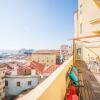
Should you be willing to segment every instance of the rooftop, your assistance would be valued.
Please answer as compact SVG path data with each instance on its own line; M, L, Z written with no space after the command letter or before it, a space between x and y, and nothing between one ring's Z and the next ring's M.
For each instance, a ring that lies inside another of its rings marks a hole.
M60 50L38 50L32 53L35 54L46 54L59 55L60 54Z
M21 96L16 100L28 100L26 99L30 98L30 100L63 100L65 95L66 89L70 84L71 81L70 80L67 73L68 73L69 69L70 69L72 64L73 64L73 61L72 56L69 60L64 62L64 64L63 64L56 69L58 70L56 70L45 80L34 89L29 92L23 96ZM93 74L90 70L88 70L87 64L83 61L76 61L75 64L80 70L83 78L83 82L84 86L80 87L79 88L80 93L79 96L79 100L99 100L100 98L100 86L99 82L98 82ZM55 94L56 92L56 96Z
M56 70L59 66L60 65L53 65L49 66L45 69L44 69L43 73L49 73L50 74Z

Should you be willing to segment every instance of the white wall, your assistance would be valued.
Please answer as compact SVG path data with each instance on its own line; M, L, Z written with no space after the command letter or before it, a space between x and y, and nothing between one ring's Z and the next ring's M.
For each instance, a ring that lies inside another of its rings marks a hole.
M9 77L7 76L5 80L8 81L8 86L6 86L6 96L11 95L17 95L22 92L22 91L27 89L30 88L31 88L37 85L38 83L38 78L35 76L19 76ZM28 81L32 81L31 85L28 85ZM17 86L17 82L20 82L20 86Z

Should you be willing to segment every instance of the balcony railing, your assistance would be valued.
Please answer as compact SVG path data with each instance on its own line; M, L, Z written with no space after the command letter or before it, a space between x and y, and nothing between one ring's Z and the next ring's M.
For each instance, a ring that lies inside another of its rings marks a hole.
M24 95L23 95L16 100L64 100L64 96L65 96L66 89L68 86L70 81L69 76L66 80L66 74L73 63L73 57L69 57L71 58L67 61L66 61L56 70L45 80L34 89L29 92L28 94Z

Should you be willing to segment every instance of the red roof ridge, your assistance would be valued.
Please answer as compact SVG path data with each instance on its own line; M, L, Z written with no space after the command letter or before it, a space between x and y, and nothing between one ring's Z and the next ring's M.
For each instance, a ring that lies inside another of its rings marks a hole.
M44 69L44 73L47 72L47 73L51 73L56 70L59 66L60 65L53 65L49 66L45 71Z

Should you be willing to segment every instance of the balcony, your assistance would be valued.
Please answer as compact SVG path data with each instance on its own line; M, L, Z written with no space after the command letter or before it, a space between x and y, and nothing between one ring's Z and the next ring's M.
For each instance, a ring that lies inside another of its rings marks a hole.
M91 25L92 32L99 34L100 34L100 18L96 18L98 19L91 20L90 23L92 26Z
M17 100L64 100L65 93L66 89L66 87L68 87L70 81L68 77L66 81L66 74L73 63L73 61L72 56L68 61L64 61L66 62L62 65L55 71L44 81L40 84L34 89L27 94L23 96L18 98Z
M44 81L40 84L34 89L29 92L29 93L22 95L21 95L15 100L29 100L27 99L32 100L64 100L64 98L66 90L70 84L70 80L69 77L66 78L67 73L69 69L73 63L73 57L72 57L67 61L65 61L63 65L62 65L55 71ZM80 69L82 74L84 85L83 87L79 87L80 94L79 95L79 100L99 100L100 98L100 85L96 79L91 71L87 69L87 64L83 61L75 61L75 65Z
M99 24L100 22L100 18L96 18L96 19L90 21L90 24Z

